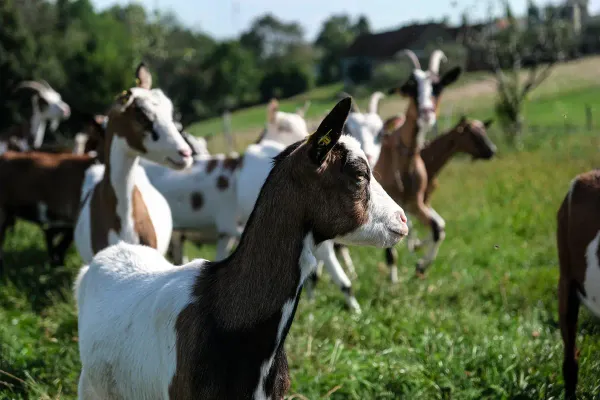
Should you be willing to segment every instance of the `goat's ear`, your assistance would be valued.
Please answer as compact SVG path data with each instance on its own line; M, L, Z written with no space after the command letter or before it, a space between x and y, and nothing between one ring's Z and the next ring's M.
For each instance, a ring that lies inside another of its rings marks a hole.
M486 120L483 123L485 128L487 129L493 124L494 120L494 119L491 118Z
M458 66L457 66L448 71L444 74L440 80L440 84L444 87L445 87L453 83L458 79L462 72L462 68Z
M310 147L310 157L317 165L321 165L328 154L338 141L341 136L344 125L352 106L352 97L346 97L336 104L332 110L323 120L317 129L308 139L308 144Z
M267 122L270 123L274 123L275 121L276 114L279 109L279 104L277 100L278 99L272 98L267 107Z
M152 86L152 76L149 70L146 65L142 61L138 66L136 70L136 80L137 86L146 89L150 90Z

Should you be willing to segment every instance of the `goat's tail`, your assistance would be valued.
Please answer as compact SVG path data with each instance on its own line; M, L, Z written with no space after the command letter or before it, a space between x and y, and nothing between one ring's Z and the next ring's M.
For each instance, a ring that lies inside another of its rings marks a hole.
M369 113L377 114L378 112L378 105L380 100L385 97L385 94L379 91L372 93L369 103L368 112Z

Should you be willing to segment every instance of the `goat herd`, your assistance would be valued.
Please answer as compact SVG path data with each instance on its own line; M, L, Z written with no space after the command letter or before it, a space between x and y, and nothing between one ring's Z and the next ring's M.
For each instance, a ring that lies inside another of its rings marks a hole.
M74 284L78 309L79 348L82 365L78 391L79 399L282 399L291 384L284 345L304 284L312 297L318 267L322 264L342 291L351 310L361 312L349 279L337 258L340 254L350 274L356 276L347 245L383 247L393 283L397 280L395 245L406 235L410 252L426 246L425 254L415 266L420 277L435 259L444 236L445 220L429 205L439 171L457 152L467 153L476 159L491 159L497 150L485 133L492 121L483 122L462 117L454 128L425 144L425 136L435 124L443 90L457 80L462 70L458 66L439 76L439 66L445 55L438 49L431 54L429 68L423 71L415 54L406 50L415 67L405 84L389 91L409 98L406 112L383 121L377 113L382 92L373 93L366 113L360 113L349 96L338 102L310 135L301 109L295 113L279 112L276 100L268 104L266 129L243 154L209 155L205 141L188 135L173 118L173 102L159 89L152 89L152 76L143 63L136 69L137 86L121 92L107 114L91 117L75 140L75 149L43 145L46 124L55 128L70 116L70 108L46 82L23 82L18 89L32 91L32 113L24 124L12 128L0 136L0 271L5 268L3 248L6 231L19 217L42 226L51 263L60 266L73 239L84 264ZM564 374L567 396L574 396L577 377L575 330L580 300L600 316L600 226L592 224L589 217L600 200L600 174L592 172L576 178L559 212L560 294L560 320L565 346ZM186 260L183 246L186 239L198 244L217 243L217 261ZM431 230L431 237L421 242L412 233L403 209Z

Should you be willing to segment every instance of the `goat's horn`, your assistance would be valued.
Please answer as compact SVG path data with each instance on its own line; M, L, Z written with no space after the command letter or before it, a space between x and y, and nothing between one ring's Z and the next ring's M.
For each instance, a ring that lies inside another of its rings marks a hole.
M53 90L53 89L49 84L47 81L40 79L39 82L41 83L49 89Z
M14 92L24 88L29 88L34 90L38 92L42 92L48 90L41 83L34 81L22 81L14 90Z
M421 66L417 56L416 55L413 51L408 49L404 49L403 52L405 54L410 58L415 68L420 70L421 68Z
M435 74L439 74L439 69L441 61L447 61L447 57L446 56L442 50L436 49L432 54L430 58L429 69L429 70Z

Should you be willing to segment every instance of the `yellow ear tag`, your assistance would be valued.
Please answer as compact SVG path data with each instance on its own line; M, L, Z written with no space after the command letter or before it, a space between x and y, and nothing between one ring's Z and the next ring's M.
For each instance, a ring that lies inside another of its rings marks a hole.
M331 142L331 138L329 136L332 130L330 129L324 136L319 139L318 144L319 146L323 145L326 146Z

